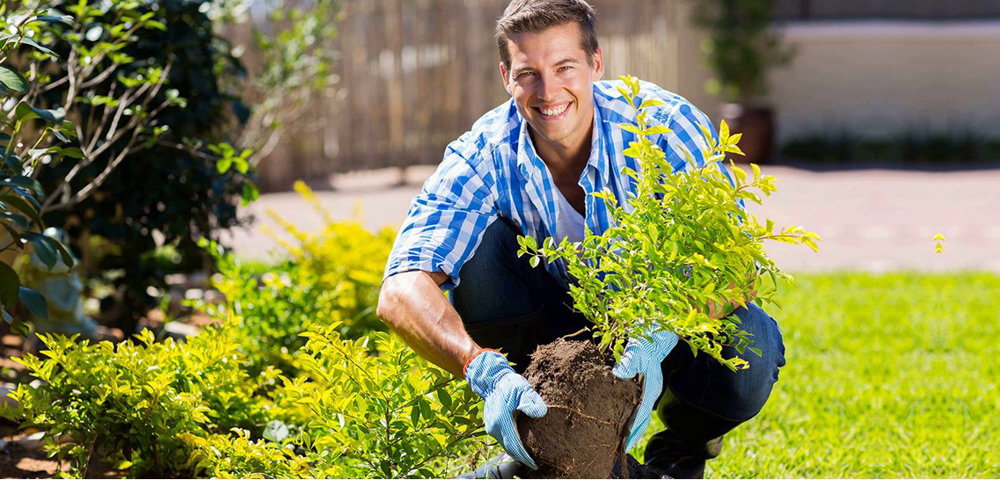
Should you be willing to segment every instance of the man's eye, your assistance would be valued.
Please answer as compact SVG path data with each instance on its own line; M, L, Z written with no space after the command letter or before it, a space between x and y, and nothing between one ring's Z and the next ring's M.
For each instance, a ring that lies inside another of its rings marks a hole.
M523 79L527 79L536 74L533 72L523 72L519 74L518 74L516 78L520 80Z
M565 66L563 66L558 69L561 72L570 70L572 67L567 65Z

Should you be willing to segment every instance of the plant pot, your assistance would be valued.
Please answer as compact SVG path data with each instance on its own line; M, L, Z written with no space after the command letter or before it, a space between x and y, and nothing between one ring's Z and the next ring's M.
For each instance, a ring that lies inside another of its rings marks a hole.
M773 110L769 107L763 106L752 106L736 103L726 103L720 109L720 116L729 126L731 133L742 133L738 146L746 155L728 154L727 158L739 163L749 163L764 164L768 162L772 154L775 136L775 126Z

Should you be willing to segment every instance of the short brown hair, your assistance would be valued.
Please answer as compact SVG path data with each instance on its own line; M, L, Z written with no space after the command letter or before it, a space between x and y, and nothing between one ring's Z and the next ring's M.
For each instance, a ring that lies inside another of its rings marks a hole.
M587 61L592 64L594 55L598 48L596 29L596 12L585 0L512 0L497 23L495 35L501 59L506 69L510 69L511 61L508 40L513 34L539 32L547 28L573 22L579 25L581 33L581 46L587 54Z

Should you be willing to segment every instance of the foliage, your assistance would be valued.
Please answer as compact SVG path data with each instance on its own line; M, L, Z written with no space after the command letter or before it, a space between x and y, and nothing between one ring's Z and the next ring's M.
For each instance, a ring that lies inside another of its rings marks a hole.
M578 283L569 289L576 308L595 324L592 328L601 348L613 351L617 360L629 336L646 335L658 330L673 330L696 351L702 351L733 369L746 366L741 358L722 359L721 346L732 344L741 352L750 342L735 315L721 318L712 311L720 306L743 305L750 301L775 303L775 287L760 281L766 275L774 282L787 277L766 254L761 242L769 240L804 244L817 251L817 235L794 225L778 231L770 219L763 224L740 207L743 201L762 202L755 190L767 195L775 190L773 177L763 175L755 164L751 180L743 170L732 165L735 181L731 183L720 164L726 153L742 154L737 144L741 134L731 135L724 121L717 141L707 126L701 126L708 150L701 152L706 161L701 169L687 152L688 169L675 175L672 165L650 137L670 133L666 126L648 125L644 109L659 105L659 101L648 99L638 103L639 83L634 77L623 77L627 87L621 90L636 114L636 124L622 123L621 128L637 137L623 153L638 160L642 172L623 171L637 182L636 194L622 206L609 191L594 194L607 202L613 225L600 236L588 233L582 244L548 238L539 249L533 237L519 237L521 255L530 254L532 262L563 260Z
M85 471L96 449L124 459L135 475L149 472L157 474L178 473L174 469L185 463L187 452L177 435L186 432L199 434L256 422L253 410L253 390L232 345L227 345L224 338L207 333L186 344L178 344L169 339L162 343L155 343L152 333L147 330L135 336L137 340L115 345L107 341L94 344L56 335L40 335L48 349L42 352L48 360L28 354L18 360L41 382L35 386L22 384L10 395L19 405L4 411L4 416L46 431L47 446L61 461L68 459L77 475ZM59 443L66 436L71 442Z
M230 137L227 117L235 96L221 88L221 78L240 67L214 35L212 21L202 12L202 2L154 1L119 1L110 2L66 1L43 2L70 20L34 37L47 48L59 54L59 59L38 57L21 59L38 77L39 87L29 95L33 103L43 108L59 108L75 125L68 144L82 153L76 161L42 162L32 174L51 194L42 205L46 222L65 227L74 242L97 236L116 246L118 252L87 263L94 270L83 272L116 286L122 311L118 325L126 332L134 331L135 323L155 301L147 292L151 286L163 288L165 274L202 266L203 258L194 241L202 236L215 237L220 231L239 224L235 210L240 199L249 200L256 196L249 168L219 168L247 153L224 144ZM157 262L151 252L168 246L176 251L175 263ZM38 0L23 2L23 9L42 3Z
M29 80L20 69L11 63L12 57L25 56L45 57L53 54L35 40L35 33L50 28L49 23L68 21L66 17L52 15L38 8L13 14L4 2L0 7L0 97L5 114L0 117L0 211L0 258L11 258L15 249L23 250L32 245L40 258L49 268L56 266L58 254L68 267L74 263L66 248L58 241L41 233L44 225L41 215L44 189L31 175L39 161L81 156L80 150L72 147L47 146L55 138L67 140L74 135L72 124L64 119L64 111L37 109L29 103L30 95L37 87L33 77ZM44 298L35 291L23 285L16 269L6 263L0 262L0 315L16 331L27 335L28 325L7 311L20 303L33 313L43 318L47 317L47 305Z
M312 469L306 457L296 455L291 448L265 440L251 440L248 430L234 429L235 436L218 434L201 437L188 433L181 434L180 438L194 449L187 463L187 467L198 477L221 478L312 478Z
M896 272L883 274L856 273L796 274L796 284L781 286L782 308L770 311L783 329L788 365L783 367L770 399L758 416L726 435L726 447L720 458L708 463L706 477L723 478L995 478L1000 476L1000 439L995 428L1000 410L1000 387L994 379L1000 374L1000 347L995 340L995 327L1000 306L1000 275L974 272L938 273ZM663 429L655 415L647 436ZM641 448L631 453L641 459Z
M323 219L323 227L321 231L311 234L301 231L272 212L270 216L284 228L286 234L292 237L297 244L275 237L289 255L289 260L309 275L315 276L319 286L332 289L341 289L339 309L345 321L345 328L354 330L356 336L362 332L375 329L384 329L384 324L376 317L374 309L380 289L385 260L391 250L396 231L391 228L384 228L373 235L357 221L338 221L331 217L308 186L299 180L293 187L314 209Z
M440 477L450 461L458 459L459 453L483 443L480 399L463 383L425 361L397 337L384 332L376 332L367 337L352 341L340 338L337 324L321 328L314 328L304 334L309 340L300 359L310 378L320 386L320 390L300 388L306 381L300 377L288 386L291 395L301 392L298 401L309 408L312 418L304 427L303 443L314 451L318 476L330 478L375 478ZM377 353L373 355L369 341Z
M243 57L247 74L227 77L231 90L244 92L245 99L253 102L255 108L249 109L238 103L236 112L243 122L237 143L251 147L259 153L250 160L255 164L267 156L279 145L284 132L289 130L308 131L318 125L304 113L309 106L309 101L318 94L329 93L329 87L336 83L337 77L331 73L331 66L339 55L332 43L337 34L337 25L341 18L341 0L312 0L305 2L294 0L220 0L213 2L209 14L218 24L226 27L222 35L226 38L250 37L233 48L233 52L247 52Z
M45 7L47 22L28 22L25 35L43 54L17 56L13 61L31 75L32 89L24 88L21 111L51 117L60 130L30 147L32 166L28 175L53 194L42 200L38 214L50 224L65 227L75 243L96 236L116 246L117 253L84 264L95 271L83 272L115 286L120 310L105 305L104 311L120 311L119 326L127 332L133 331L137 320L155 303L149 287L163 288L166 274L202 267L205 259L195 240L204 237L217 238L219 232L240 224L236 203L257 199L253 168L276 144L282 130L293 125L311 96L336 80L327 71L337 52L329 44L335 34L340 2L332 0L309 2L269 2L267 24L254 25L252 39L234 46L217 33L227 20L249 11L249 1L116 1L25 0L9 13L12 20ZM250 76L238 57L246 50L262 53ZM170 247L178 254L163 263L153 252ZM24 79L5 70L5 76L20 87ZM135 188L137 179L144 179L143 188Z
M294 188L324 217L324 225L318 233L303 232L272 214L294 241L278 239L290 257L273 271L258 275L221 252L218 247L203 243L214 254L219 274L213 278L213 286L227 298L226 304L217 305L197 304L200 308L217 317L232 311L240 330L234 339L250 363L248 369L252 376L271 365L291 375L297 372L293 355L306 343L300 335L310 325L328 325L339 321L340 333L350 338L357 338L374 330L384 330L385 326L374 314L383 268L394 238L394 231L390 228L373 235L356 222L338 222L327 214L309 188L299 181Z
M794 50L783 44L781 36L772 29L776 0L698 0L693 3L692 20L694 24L708 30L709 36L702 44L704 59L716 76L706 84L708 92L714 95L721 95L725 100L743 102L756 99L767 93L768 71L772 68L786 64L794 57Z

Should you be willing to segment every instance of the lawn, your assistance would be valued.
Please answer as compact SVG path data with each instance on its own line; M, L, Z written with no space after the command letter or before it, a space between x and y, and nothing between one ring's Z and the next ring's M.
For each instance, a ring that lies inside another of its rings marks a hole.
M1000 323L1000 277L984 274L931 274L897 273L878 275L846 273L821 275L798 275L796 285L786 287L780 297L784 307L768 309L782 327L788 362L764 411L726 437L722 457L709 463L706 476L728 478L996 477L1000 476L1000 405L994 380L1000 373L997 342ZM647 436L662 427L656 419Z

